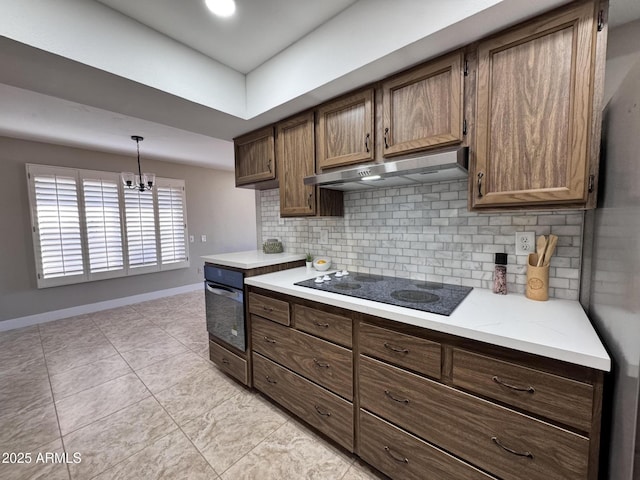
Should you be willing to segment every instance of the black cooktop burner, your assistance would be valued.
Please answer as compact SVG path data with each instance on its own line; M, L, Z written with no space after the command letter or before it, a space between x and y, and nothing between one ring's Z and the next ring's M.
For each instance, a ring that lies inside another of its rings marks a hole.
M430 290L435 290L444 288L443 287L443 283L439 282L417 281L416 281L412 284L418 288Z
M431 303L435 302L439 300L438 296L427 292L414 290L399 290L391 292L390 296L397 300L404 302L417 303Z
M316 284L314 278L294 284L314 289L408 308L449 316L471 291L473 287L466 287L438 282L418 281L410 279L360 273L354 273L344 277L336 277L331 273L331 280Z
M357 274L354 278L354 280L358 282L369 283L377 282L382 281L385 277L379 275L361 274Z
M361 285L356 283L336 283L336 284L332 286L336 289L341 290L356 290L361 288Z

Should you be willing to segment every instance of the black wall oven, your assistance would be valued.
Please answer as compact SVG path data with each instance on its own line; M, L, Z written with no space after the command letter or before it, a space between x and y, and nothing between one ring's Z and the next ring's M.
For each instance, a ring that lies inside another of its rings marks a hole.
M244 353L247 345L243 283L245 275L241 272L227 269L222 267L206 265L204 269L205 279L205 293L207 329L210 335L220 342L234 347Z

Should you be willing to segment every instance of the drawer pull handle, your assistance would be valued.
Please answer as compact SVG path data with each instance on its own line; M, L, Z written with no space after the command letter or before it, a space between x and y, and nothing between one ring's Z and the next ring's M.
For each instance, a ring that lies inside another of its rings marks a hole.
M326 328L330 327L328 323L321 323L316 321L314 324L319 327Z
M395 346L385 342L384 345L384 347L394 352L399 353L409 353L409 350L405 348Z
M384 448L388 455L394 460L399 463L404 463L408 465L409 461L406 457L400 457L394 454L390 447L389 447L385 445Z
M492 379L494 382L498 384L506 387L510 389L518 391L527 392L531 394L535 393L535 391L534 387L530 386L526 387L519 387L506 383L503 381L497 376L493 376Z
M265 377L268 383L273 384L277 384L277 380L272 379L268 374L266 377Z
M265 305L263 305L263 310L264 310L271 313L272 311L273 313L273 309L272 307L268 307Z
M385 395L390 398L390 399L399 403L403 403L406 405L410 403L410 400L408 399L404 399L396 398L389 390L385 390Z
M228 359L223 357L221 361L222 361L223 364L227 365L231 364L230 363Z
M330 368L330 364L328 362L324 362L320 361L316 358L313 358L313 361L317 367L324 368Z
M273 339L267 336L265 336L263 337L266 342L274 344L277 343L276 340Z
M504 450L514 455L518 456L527 457L531 459L535 458L534 457L532 453L527 451L523 452L519 452L507 447L501 443L497 437L493 436L491 439L495 444Z
M322 415L323 416L330 417L331 415L332 414L328 411L325 411L318 406L319 405L314 405L314 407L318 414Z

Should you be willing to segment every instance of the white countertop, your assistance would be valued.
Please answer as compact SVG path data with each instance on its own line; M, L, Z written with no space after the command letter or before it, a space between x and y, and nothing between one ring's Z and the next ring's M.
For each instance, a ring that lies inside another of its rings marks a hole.
M496 295L490 290L475 288L450 316L445 316L298 286L293 283L317 276L317 271L308 272L305 266L269 274L245 278L246 284L379 317L538 355L609 372L611 365L610 358L579 302L559 299L550 299L545 302L532 301L520 294Z
M280 264L305 259L305 254L290 253L286 252L273 254L266 254L260 250L252 250L250 251L236 252L204 256L200 257L206 262L213 263L219 265L245 269L249 269Z

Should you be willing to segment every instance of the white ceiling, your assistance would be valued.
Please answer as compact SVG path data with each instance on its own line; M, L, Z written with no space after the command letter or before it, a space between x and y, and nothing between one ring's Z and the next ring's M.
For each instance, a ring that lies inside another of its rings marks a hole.
M222 169L233 169L233 148L229 140L239 134L277 120L356 87L375 80L565 2L560 0L385 0L238 0L235 18L218 20L206 11L202 0L69 0L16 2L12 0L0 0L4 20L0 24L0 135L133 155L132 133L144 136L143 156ZM610 26L640 18L640 3L636 0L611 0Z

